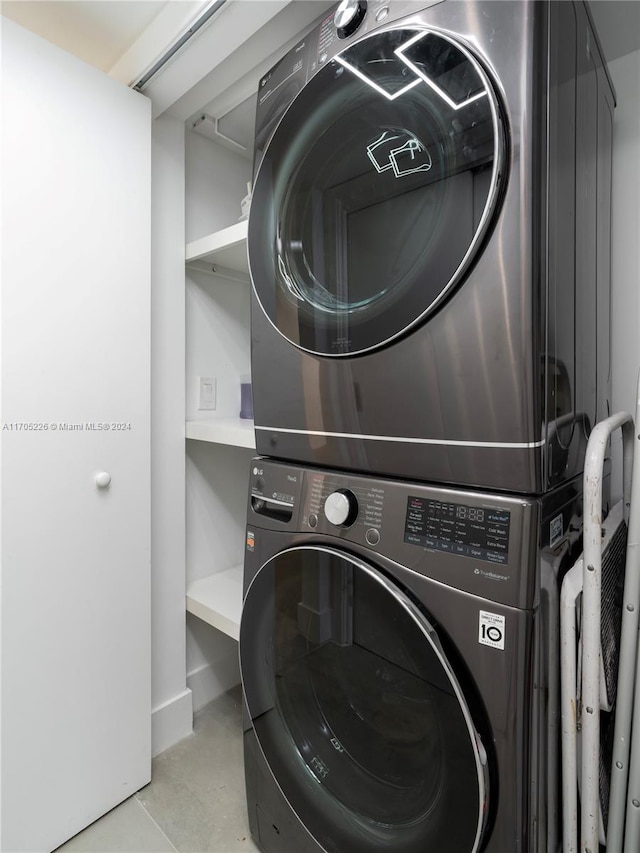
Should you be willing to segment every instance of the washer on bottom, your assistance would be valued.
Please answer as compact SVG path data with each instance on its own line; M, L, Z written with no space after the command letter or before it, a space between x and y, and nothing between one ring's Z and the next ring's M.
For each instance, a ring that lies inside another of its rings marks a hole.
M573 548L567 532L579 526L580 486L575 482L541 499L444 489L293 466L258 458L252 462L245 567L245 595L240 633L240 657L245 707L245 766L250 829L264 853L368 853L393 849L395 853L459 853L557 850L557 579Z

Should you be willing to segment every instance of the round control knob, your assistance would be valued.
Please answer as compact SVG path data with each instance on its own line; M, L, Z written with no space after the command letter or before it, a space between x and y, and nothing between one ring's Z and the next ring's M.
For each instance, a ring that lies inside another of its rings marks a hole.
M348 527L354 522L357 515L358 509L357 499L353 493L345 488L331 493L327 498L324 505L324 514L331 524L341 527Z
M336 28L339 39L345 39L356 31L365 16L367 8L367 4L366 0L342 0L334 16L334 24Z

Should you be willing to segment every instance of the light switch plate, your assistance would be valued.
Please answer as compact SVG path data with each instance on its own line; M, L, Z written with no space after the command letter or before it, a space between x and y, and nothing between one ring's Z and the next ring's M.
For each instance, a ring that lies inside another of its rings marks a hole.
M216 377L198 377L199 384L198 407L199 410L216 410Z

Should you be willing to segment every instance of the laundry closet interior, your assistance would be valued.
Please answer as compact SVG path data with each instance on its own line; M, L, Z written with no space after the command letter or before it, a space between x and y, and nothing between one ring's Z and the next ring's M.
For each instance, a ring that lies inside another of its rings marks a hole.
M250 831L264 853L356 853L378 850L497 853L559 851L558 819L548 801L561 798L547 763L555 744L536 680L555 679L548 628L557 576L580 554L581 472L589 428L615 411L633 411L640 349L637 247L640 37L603 8L627 3L555 4L532 25L526 1L510 16L484 0L400 0L336 3L323 0L230 0L199 5L208 18L158 71L136 78L148 115L121 102L141 157L116 177L144 200L110 210L141 237L114 276L112 315L85 295L98 286L106 303L110 279L91 281L93 260L77 254L89 288L62 292L59 305L43 284L44 258L34 268L45 311L19 344L19 331L29 310L29 250L12 251L3 278L19 282L24 295L6 300L13 325L6 354L35 353L9 376L1 421L48 424L46 443L21 444L7 470L5 534L3 644L6 761L4 815L7 850L54 849L149 781L152 759L191 734L194 714L244 680L243 726ZM84 342L123 339L117 374L101 370L109 355L88 364L80 402L56 384L39 409L24 390L42 360L36 345L55 323ZM25 516L36 484L43 485L34 513L66 500L80 530L87 505L95 516L76 554L45 527L31 582L21 556L32 529ZM91 591L104 598L104 640L93 660L109 664L80 690L63 658L98 609ZM20 61L34 61L34 80L59 63L30 35L8 20L2 38L13 42L10 119L20 119ZM82 755L63 819L47 801L59 768L76 749ZM88 120L96 139L122 110L93 68L81 97L110 100L100 132L98 110ZM49 767L37 792L46 820L27 830L26 790L41 760ZM621 451L616 437L606 468L607 508L622 497ZM81 563L102 550L101 578L117 563L111 583L84 578ZM109 448L92 442L100 412L113 431ZM407 234L398 264L391 261L393 221ZM93 790L108 742L114 745L108 781ZM371 696L377 677L401 697L376 704ZM62 58L60 80L83 77L78 60ZM3 465L19 441L13 428L3 435ZM589 305L563 280L588 281ZM305 196L329 199L321 215L305 206ZM61 582L46 572L47 535ZM349 699L351 716L333 707L337 689ZM442 742L423 750L432 720ZM55 719L75 720L56 743ZM568 94L579 74L591 74L589 86ZM95 695L102 691L103 710L92 731ZM80 108L70 138L85 139ZM552 78L550 106L536 90ZM341 153L333 159L323 157L322 138ZM440 149L428 139L454 127ZM431 760L438 784L422 784ZM356 719L376 748L367 754ZM127 53L113 76L125 83ZM460 834L442 839L461 813ZM18 132L11 139L12 157L25 142ZM247 410L246 383L253 382L253 409ZM123 696L135 680L131 713ZM398 203L405 182L417 191ZM426 204L415 201L432 179ZM45 688L36 684L48 659ZM376 251L362 253L373 232ZM414 225L423 215L428 239ZM8 238L29 245L17 229ZM379 124L363 131L368 114Z

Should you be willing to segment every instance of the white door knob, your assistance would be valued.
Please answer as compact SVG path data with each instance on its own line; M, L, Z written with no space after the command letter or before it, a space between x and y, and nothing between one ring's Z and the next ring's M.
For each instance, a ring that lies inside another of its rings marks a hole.
M103 489L108 488L111 482L111 475L107 472L101 472L96 475L95 480L97 487Z

